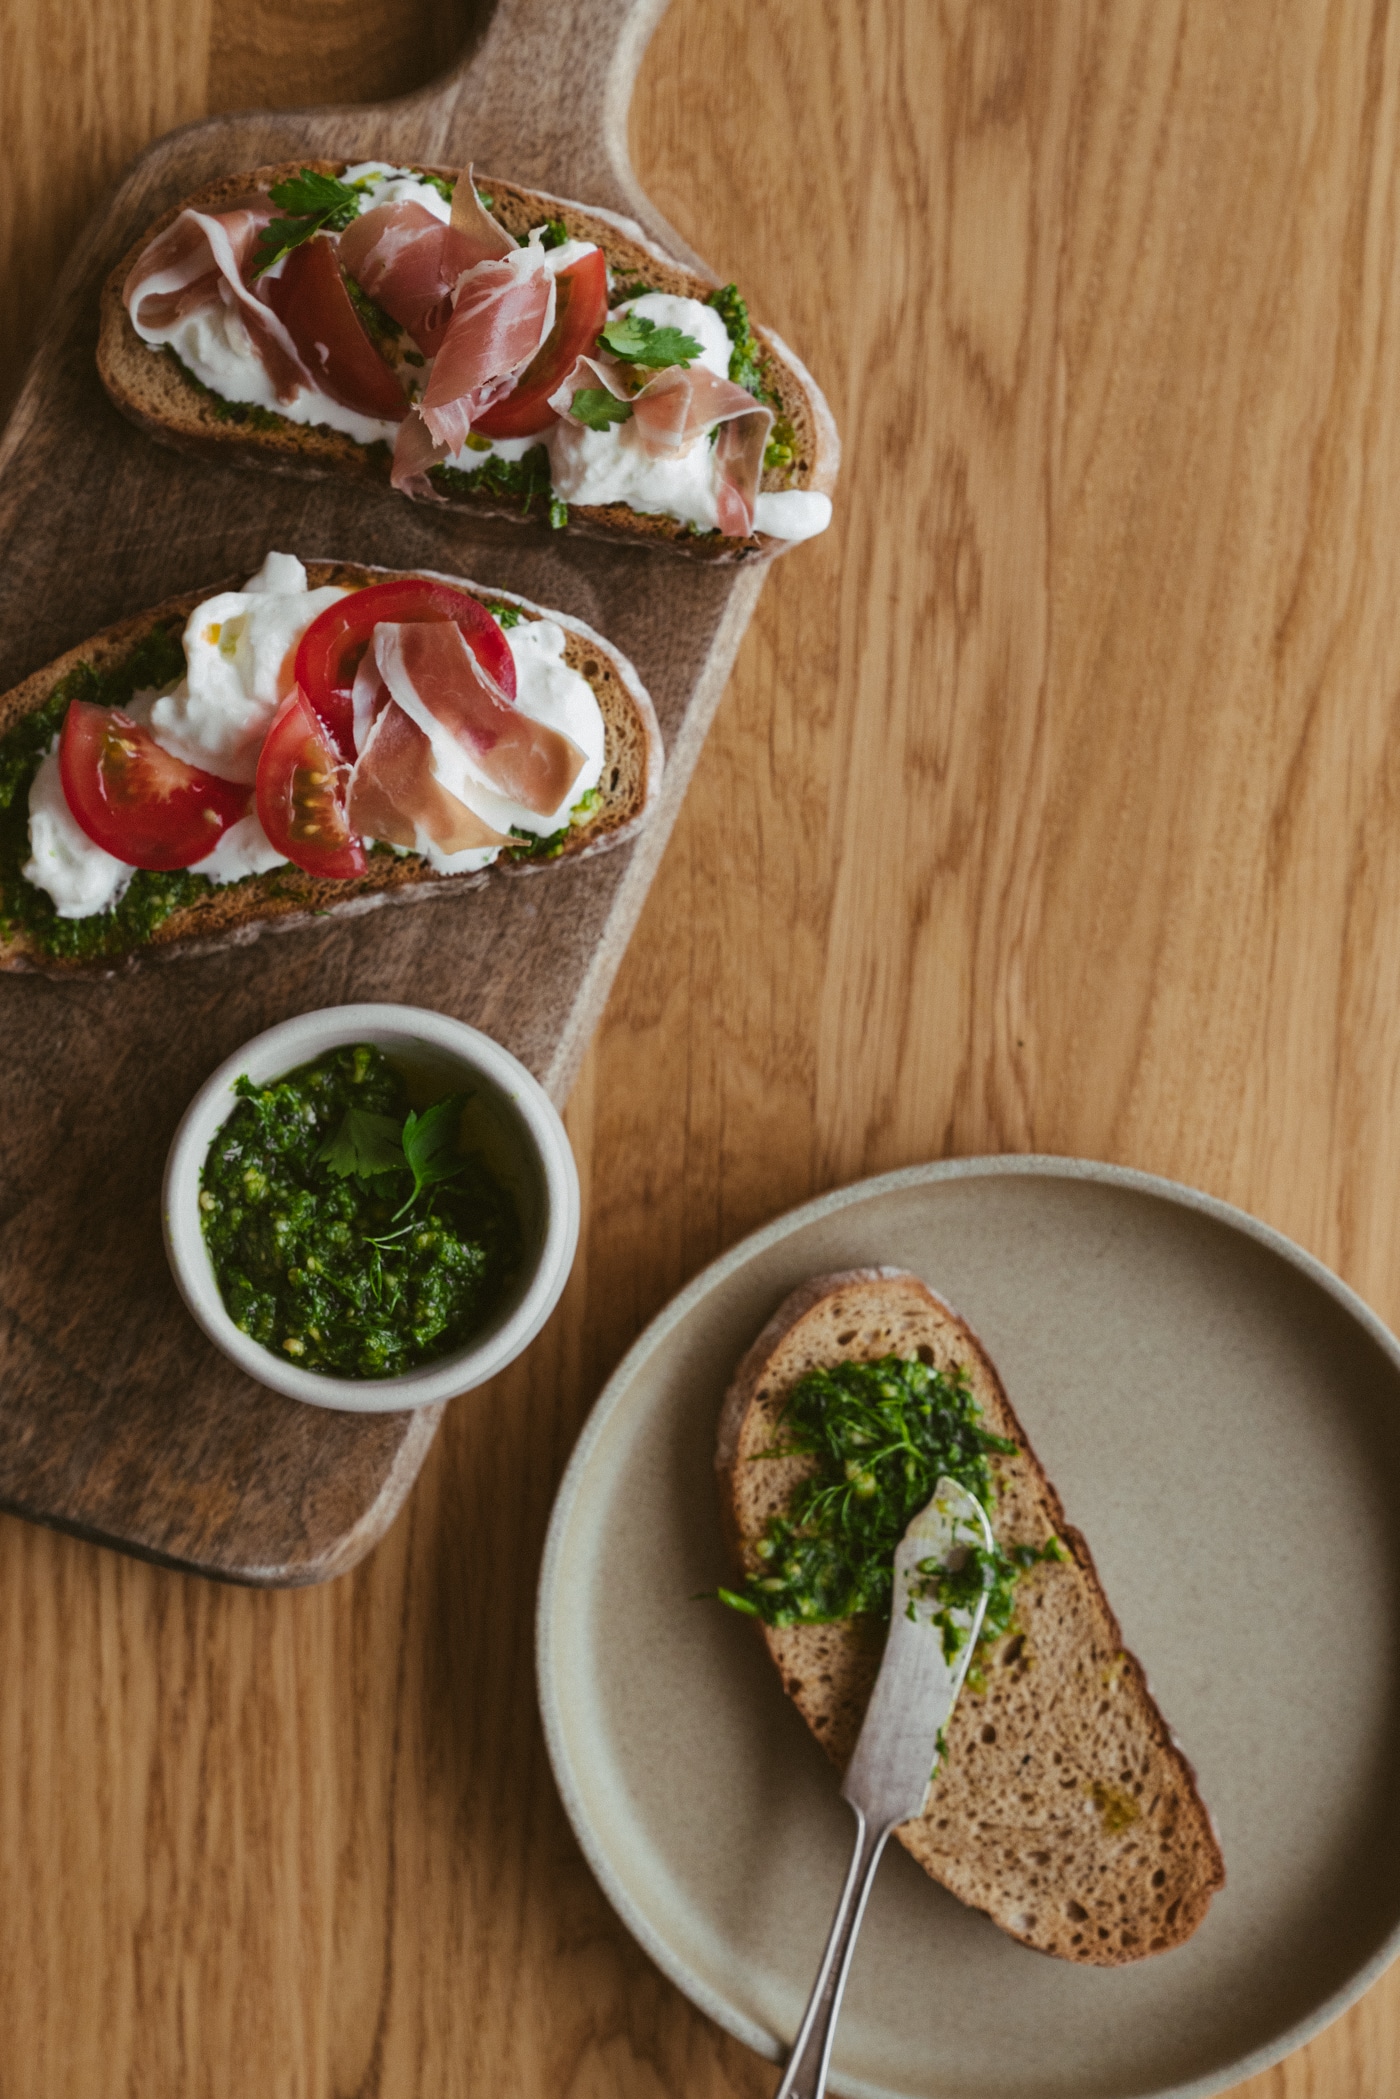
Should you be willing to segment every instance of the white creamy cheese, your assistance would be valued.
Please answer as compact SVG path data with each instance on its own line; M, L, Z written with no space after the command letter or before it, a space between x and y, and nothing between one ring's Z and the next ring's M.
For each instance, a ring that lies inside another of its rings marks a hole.
M223 886L287 864L285 856L276 849L267 837L255 809L251 808L247 814L224 832L212 852L193 866L190 871L203 876L216 886Z
M831 499L828 495L814 491L798 490L759 492L755 505L755 530L775 538L797 543L822 533L830 524L832 513Z
M34 777L29 796L29 829L31 856L22 869L24 879L49 894L60 918L81 919L111 907L121 898L134 870L90 840L69 810L61 784L57 737Z
M223 592L199 605L189 619L183 637L187 668L185 678L152 706L149 719L156 741L181 759L226 780L252 785L261 748L273 714L290 685L290 659L301 636L319 614L347 593L334 585L308 591L305 569L295 557L273 553L242 591Z
M399 426L394 422L365 415L336 401L316 387L303 388L290 400L281 400L253 345L236 307L217 300L161 330L141 329L144 339L156 347L171 345L185 367L203 384L228 401L266 408L294 423L308 426L325 425L367 445L380 440L393 446Z
M451 219L451 204L437 188L409 170L379 161L365 161L346 168L340 179L350 184L365 183L359 208L361 215L374 208L400 202L413 202L421 205L444 223Z
M515 829L544 837L566 825L570 811L601 779L606 731L598 701L586 679L564 661L566 637L555 621L524 619L505 634L517 669L516 703L522 713L567 737L584 753L585 764L560 807L543 817L504 797L485 783L470 754L424 709L405 709L430 738L433 772L447 790L503 835ZM445 853L419 832L418 848L439 873L473 872L489 864L495 857L494 849L474 849L456 854Z

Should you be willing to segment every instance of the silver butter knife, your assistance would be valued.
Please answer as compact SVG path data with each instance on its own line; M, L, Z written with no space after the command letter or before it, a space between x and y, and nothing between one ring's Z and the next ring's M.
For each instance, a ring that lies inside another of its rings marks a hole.
M992 1533L981 1503L953 1480L943 1476L927 1506L912 1518L895 1553L892 1614L883 1659L841 1791L856 1815L857 1832L853 1854L816 1980L776 2099L821 2099L826 2089L833 2038L856 1939L879 1860L891 1831L922 1812L940 1750L940 1735L954 1707L974 1651L986 1605L985 1589L970 1609L944 1608L927 1570L931 1561L941 1568L957 1567L972 1547L992 1548ZM952 1660L946 1659L943 1628L933 1620L946 1614L965 1636Z

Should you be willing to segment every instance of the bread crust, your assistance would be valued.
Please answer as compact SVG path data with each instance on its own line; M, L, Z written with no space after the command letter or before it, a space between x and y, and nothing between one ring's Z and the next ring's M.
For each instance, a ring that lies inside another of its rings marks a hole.
M1126 1650L1084 1537L1070 1526L983 1345L967 1323L913 1274L894 1268L867 1268L814 1277L784 1300L738 1366L721 1410L715 1447L723 1525L737 1566L746 1575L759 1565L754 1544L811 1465L802 1458L748 1462L773 1446L783 1405L796 1380L816 1365L916 1353L941 1369L963 1364L987 1429L1016 1443L1014 1456L990 1458L998 1494L991 1518L999 1543L1041 1545L1054 1532L1070 1557L1030 1568L1018 1583L1016 1623L983 1661L983 1685L965 1687L946 1732L947 1747L923 1814L895 1834L930 1875L1027 1947L1088 1965L1117 1966L1181 1944L1197 1928L1225 1877L1224 1860L1191 1766L1173 1738L1136 1657ZM755 1621L786 1691L839 1771L850 1758L880 1661L883 1635L866 1620L773 1629Z
M342 478L387 486L392 468L386 445L363 446L343 432L285 422L270 430L228 420L174 363L139 338L122 301L123 285L144 248L188 206L216 213L253 188L266 189L306 168L338 176L348 162L310 159L257 168L207 183L149 225L108 276L101 293L97 366L104 387L121 413L156 441L180 451L254 469L312 478ZM476 182L492 196L494 216L512 233L522 234L545 218L562 218L571 236L596 242L616 274L643 275L657 289L703 299L719 282L687 268L648 238L634 220L480 173ZM768 382L796 436L793 467L764 472L764 489L795 488L830 494L839 469L840 441L829 407L807 369L776 333L754 324ZM741 540L714 533L698 537L676 519L645 515L619 505L569 507L568 530L582 536L660 546L689 559L730 564L786 552L789 543L759 533ZM549 528L522 516L519 500L481 490L442 492L445 505L547 533ZM423 164L419 171L453 181L460 171Z
M305 564L310 589L333 583L353 587L417 574L450 584L489 602L514 606L528 620L553 619L566 633L565 660L590 683L603 713L606 740L599 806L551 860L505 860L474 874L442 875L415 854L375 857L365 877L347 881L317 878L290 867L212 891L164 920L148 942L126 954L83 961L51 956L30 943L22 930L0 940L0 972L35 972L52 977L112 977L148 959L173 959L246 944L268 931L290 931L324 919L356 916L387 905L422 902L484 887L492 878L536 875L564 861L586 858L629 841L644 823L660 791L664 760L659 724L649 695L629 660L586 623L512 593L425 568L396 570L358 563L308 560ZM197 605L221 590L241 588L241 576L174 596L97 634L31 675L0 698L0 736L45 703L61 679L84 662L100 672L120 663L149 631L162 622L185 621Z

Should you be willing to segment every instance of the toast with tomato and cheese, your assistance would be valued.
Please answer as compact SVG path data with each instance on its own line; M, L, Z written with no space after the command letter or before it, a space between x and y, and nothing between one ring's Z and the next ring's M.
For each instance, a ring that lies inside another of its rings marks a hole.
M390 483L406 497L725 561L771 553L825 529L839 457L836 429L819 388L777 335L752 326L735 286L718 287L664 253L633 221L469 170L320 161L261 168L209 184L152 225L110 275L102 296L97 367L116 407L157 440L185 451L272 471Z
M598 853L631 838L656 800L663 766L661 740L651 701L630 663L586 624L513 595L427 572L404 573L272 553L245 584L183 595L95 636L0 698L0 969L105 970L147 951L187 950L252 938L261 930L418 899Z
M716 1453L722 1516L743 1586L725 1598L753 1616L786 1692L838 1770L849 1763L882 1656L885 1629L865 1592L846 1610L852 1539L865 1538L884 1496L927 1496L939 1470L989 1473L971 1489L985 1495L997 1549L981 1558L982 1585L989 1589L984 1636L945 1734L924 1812L894 1833L927 1873L1026 1946L1079 1963L1115 1967L1178 1946L1198 1927L1226 1877L1221 1849L1195 1779L1122 1635L1083 1537L1071 1527L985 1349L969 1326L915 1275L888 1266L817 1276L785 1298L738 1366L722 1407ZM913 1508L890 1508L889 1558ZM811 1565L820 1565L826 1588L813 1587Z

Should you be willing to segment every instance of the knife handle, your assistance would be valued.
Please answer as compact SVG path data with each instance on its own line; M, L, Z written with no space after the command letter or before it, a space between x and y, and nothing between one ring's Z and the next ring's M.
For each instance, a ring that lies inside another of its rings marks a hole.
M872 1831L859 1808L853 1808L858 1825L853 1853L817 1976L784 2076L774 2099L821 2099L826 2090L833 2038L855 1943L875 1873L892 1825Z

